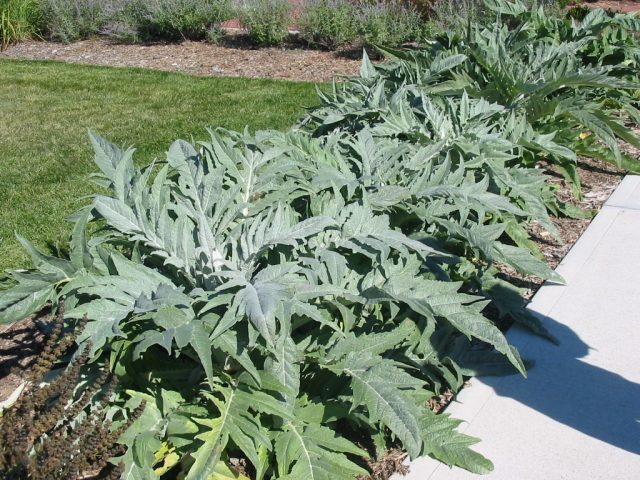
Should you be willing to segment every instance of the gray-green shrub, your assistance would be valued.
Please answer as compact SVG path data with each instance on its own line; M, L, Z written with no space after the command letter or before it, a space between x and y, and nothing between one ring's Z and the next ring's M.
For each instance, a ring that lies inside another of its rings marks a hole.
M419 34L422 24L418 11L413 7L398 0L378 1L374 3L362 3L359 10L359 18L361 26L362 36L364 43L370 45L396 46L415 39Z
M138 34L144 39L183 40L181 39L198 40L206 39L210 30L233 16L233 9L230 0L157 0L151 1L137 0L137 16Z
M488 20L489 17L496 17L485 6L483 0L434 0L431 5L431 11L430 20L432 24L432 32L439 33L445 30L458 30L465 27L469 21L475 22Z
M101 28L100 34L113 38L126 43L134 43L141 40L139 33L139 8L136 0L122 0L121 4L104 12L107 19L105 25Z
M291 21L291 6L288 0L243 0L239 7L239 13L240 21L252 41L259 45L264 46L281 45L288 38L289 34L288 28Z
M45 35L52 40L71 42L99 34L110 35L126 41L151 40L201 40L208 37L208 32L233 16L233 8L230 0L58 0L42 0L42 7L45 19L44 24Z
M41 5L44 21L43 32L46 37L52 40L68 43L90 37L99 33L107 23L107 5L113 6L117 3L125 3L117 0L43 0Z
M299 28L301 37L311 45L318 46L332 50L351 43L358 39L360 31L356 6L352 3L342 0L312 0L305 4L302 14L299 20Z
M423 38L429 39L446 31L453 30L460 30L466 28L469 22L489 23L496 19L496 13L489 8L484 0L433 0L430 5L430 17L423 30ZM565 16L565 8L569 0L527 0L521 3L530 8L534 6L542 6L546 16L561 17Z

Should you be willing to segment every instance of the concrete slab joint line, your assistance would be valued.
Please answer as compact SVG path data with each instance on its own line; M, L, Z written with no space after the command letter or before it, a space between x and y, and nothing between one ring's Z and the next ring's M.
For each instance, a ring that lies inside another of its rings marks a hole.
M464 421L459 430L482 440L474 449L492 460L496 469L484 478L456 467L450 468L430 458L421 458L411 462L408 476L394 475L393 480L465 480L483 478L506 480L640 480L640 176L627 176L556 270L568 281L566 286L546 284L540 288L528 308L542 319L545 325L561 342L559 347L514 326L506 336L524 358L536 362L527 379L517 376L474 378L447 409L447 413Z

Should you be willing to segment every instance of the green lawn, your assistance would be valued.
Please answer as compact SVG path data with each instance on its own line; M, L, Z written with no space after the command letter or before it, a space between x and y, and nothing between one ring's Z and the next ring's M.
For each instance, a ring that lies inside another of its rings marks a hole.
M95 187L87 178L95 169L87 133L88 127L117 144L137 147L136 159L139 165L161 156L176 138L205 139L207 126L241 129L248 125L251 130L270 128L286 129L303 113L303 108L316 102L315 87L312 83L236 78L204 78L138 69L121 69L72 65L50 62L0 60L0 273L7 268L30 265L15 238L14 231L42 246L58 242L69 234L69 225L64 218L88 201L81 196L93 193Z

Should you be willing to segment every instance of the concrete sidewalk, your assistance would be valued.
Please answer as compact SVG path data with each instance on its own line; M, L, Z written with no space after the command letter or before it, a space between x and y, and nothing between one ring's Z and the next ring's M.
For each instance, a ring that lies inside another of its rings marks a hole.
M559 347L516 328L511 329L507 336L523 357L536 362L527 379L517 376L475 378L446 410L454 417L465 420L459 430L483 440L475 448L494 462L495 471L483 478L457 468L452 469L426 457L414 461L407 477L394 476L392 480L444 480L485 478L511 480L640 480L640 176L627 176L556 270L567 280L567 286L545 285L536 294L529 308L541 316L546 326L562 342Z

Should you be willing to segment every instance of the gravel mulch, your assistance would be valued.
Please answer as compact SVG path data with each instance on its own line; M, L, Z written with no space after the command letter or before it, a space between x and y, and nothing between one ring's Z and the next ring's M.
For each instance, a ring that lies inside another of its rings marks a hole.
M336 76L356 75L360 67L360 60L355 55L298 48L267 48L256 49L246 46L241 38L227 46L214 45L203 42L196 42L141 44L121 44L102 39L92 39L68 44L37 41L28 41L11 46L0 54L0 58L36 60L55 60L74 63L121 67L137 67L184 73L201 76L221 76L266 78L320 82L330 80Z

